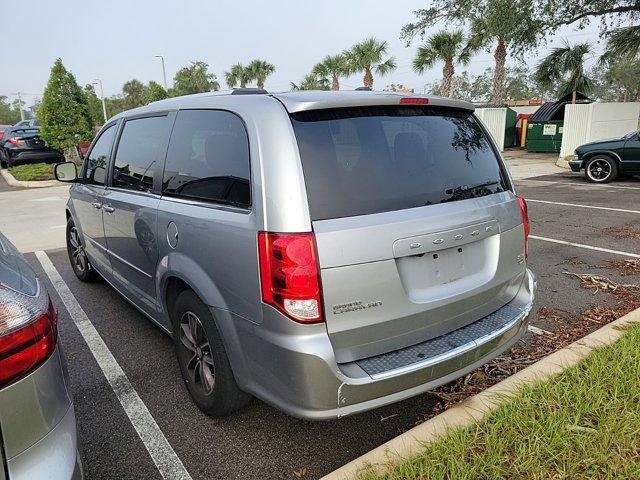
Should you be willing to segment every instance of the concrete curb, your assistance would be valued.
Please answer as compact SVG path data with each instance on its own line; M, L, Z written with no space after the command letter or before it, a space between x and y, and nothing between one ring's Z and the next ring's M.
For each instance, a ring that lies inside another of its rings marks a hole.
M6 169L0 169L0 174L4 178L8 185L15 187L38 188L58 186L62 185L62 182L58 182L57 180L35 181L22 181L16 180L14 176Z
M570 169L570 166L567 160L562 159L564 158L560 158L556 161L555 165L564 169Z
M622 327L634 322L640 322L640 309L637 309L560 350L544 358L493 386L400 435L323 477L322 480L342 480L351 479L366 467L372 465L381 472L397 461L419 453L428 445L447 434L450 430L464 428L480 421L488 414L517 394L524 385L530 385L547 379L578 363L593 350L613 343L624 333Z

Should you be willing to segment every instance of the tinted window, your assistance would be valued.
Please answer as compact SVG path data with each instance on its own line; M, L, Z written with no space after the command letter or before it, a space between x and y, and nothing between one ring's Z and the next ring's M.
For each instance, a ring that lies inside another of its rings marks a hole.
M248 139L244 125L238 116L229 112L210 110L187 110L178 112L168 151L163 180L163 194L242 206L250 206L250 173Z
M95 143L89 154L85 159L85 183L100 185L104 185L109 155L113 142L116 130L115 126L111 126L104 130Z
M408 107L363 107L310 111L292 114L292 120L301 156L311 216L313 220L369 214L422 206L492 194L507 189L498 161L489 141L470 111L462 110L412 106Z
M152 191L153 185L154 171L160 158L160 154L168 134L168 120L166 116L159 116L126 121L119 141L115 158L113 173L112 186L139 191Z

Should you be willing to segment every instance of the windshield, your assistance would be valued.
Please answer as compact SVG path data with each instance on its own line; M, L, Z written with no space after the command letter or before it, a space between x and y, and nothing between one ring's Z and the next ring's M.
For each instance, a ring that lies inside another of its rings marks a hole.
M312 220L317 220L378 213L484 196L503 191L508 188L496 155L486 135L471 112L466 110L434 107L383 106L334 109L299 112L291 115L301 157Z

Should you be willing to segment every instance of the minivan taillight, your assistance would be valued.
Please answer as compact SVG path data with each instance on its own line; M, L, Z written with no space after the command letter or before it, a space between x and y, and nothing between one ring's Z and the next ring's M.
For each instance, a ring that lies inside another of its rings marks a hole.
M518 196L517 198L520 210L523 226L524 232L525 252L525 256L528 256L528 241L530 230L530 225L528 215L528 210L526 202L523 197Z
M0 388L12 383L30 372L45 361L55 350L57 339L57 314L46 292L40 285L40 293L34 297L28 296L4 287L0 287Z
M273 306L292 319L301 323L317 323L323 321L322 310L322 300L317 253L314 234L310 232L300 233L282 233L258 232L259 261L262 296L263 302Z

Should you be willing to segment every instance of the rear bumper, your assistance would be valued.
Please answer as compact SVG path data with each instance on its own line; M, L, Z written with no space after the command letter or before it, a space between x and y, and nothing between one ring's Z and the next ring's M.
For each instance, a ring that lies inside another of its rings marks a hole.
M7 149L7 160L14 164L25 163L32 163L46 160L57 161L61 161L65 158L60 152L51 149L47 150L21 150Z
M337 365L326 331L292 338L281 333L268 332L263 328L257 327L250 333L237 335L246 344L241 347L245 353L243 370L251 375L236 374L242 387L269 403L294 416L316 420L337 418L386 405L417 395L451 381L470 372L510 348L527 332L527 317L532 307L536 286L535 276L528 270L517 296L508 304L510 312L515 312L511 318L507 318L493 331L485 332L471 341L467 341L439 355L431 356L425 360L371 374L366 373L357 362ZM256 334L262 338L256 340Z
M54 480L80 480L84 478L81 460L77 449L76 436L76 420L73 406L72 405L59 424L38 442L20 454L7 461L9 480L30 480L42 478Z

